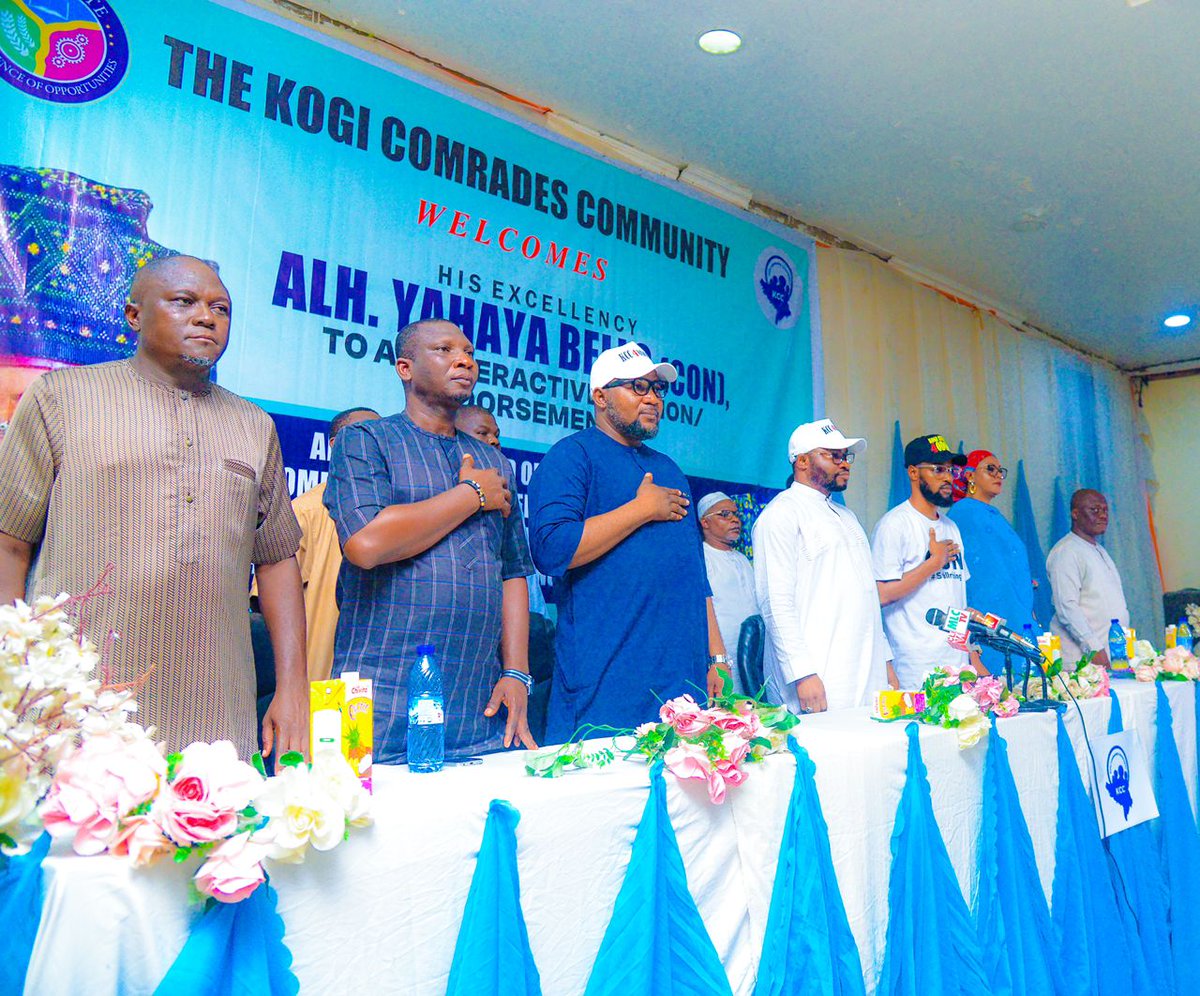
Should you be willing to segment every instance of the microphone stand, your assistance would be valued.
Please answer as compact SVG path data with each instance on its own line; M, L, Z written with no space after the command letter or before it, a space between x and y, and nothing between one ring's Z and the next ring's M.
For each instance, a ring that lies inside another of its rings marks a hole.
M1005 658L1005 669L1009 691L1012 691L1012 657L1014 650L1027 661L1022 687L1022 695L1025 700L1020 707L1022 712L1039 712L1060 711L1066 706L1050 698L1047 693L1047 676L1045 672L1043 660L1040 656L1035 660L1027 653L1016 647L1009 640L996 640L993 645L1000 644L995 648L1002 650ZM1029 682L1031 667L1035 663L1041 674L1042 693L1040 697L1031 699L1029 695Z

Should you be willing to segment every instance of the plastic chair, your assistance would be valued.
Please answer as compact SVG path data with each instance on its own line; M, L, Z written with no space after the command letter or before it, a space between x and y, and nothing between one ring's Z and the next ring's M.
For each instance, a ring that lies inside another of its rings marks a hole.
M749 695L757 695L764 685L763 662L765 639L765 624L763 618L756 614L746 618L741 626L738 643L737 656L738 673L743 691Z

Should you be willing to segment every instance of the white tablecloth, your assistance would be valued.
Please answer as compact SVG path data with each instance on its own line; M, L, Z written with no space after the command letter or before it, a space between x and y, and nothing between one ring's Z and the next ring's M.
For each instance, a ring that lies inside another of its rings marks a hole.
M376 768L375 824L329 854L311 853L306 865L270 868L302 994L345 992L436 994L444 991L489 803L494 797L508 800L522 813L517 832L523 908L545 995L582 994L618 892L647 793L646 766L620 760L604 770L576 772L555 780L529 778L520 752L432 775L412 775L404 768ZM195 863L137 871L115 858L76 858L58 844L45 863L46 900L25 993L151 993L177 955L198 912L187 905L187 881ZM747 783L729 792L725 806L710 805L703 785L667 777L669 809L694 896L736 994L752 993L794 766L789 754L753 767ZM838 879L870 992L882 967L886 934L890 836L905 776L905 725L872 723L862 711L806 717L795 733L814 761ZM972 901L985 745L960 752L953 733L923 726L921 744L930 775L935 812L965 896ZM1057 781L1054 715L1028 714L1001 723L1047 896L1053 879ZM1192 684L1167 684L1181 760L1195 808L1196 730ZM1126 727L1138 730L1153 764L1156 707L1154 686L1122 682L1118 686ZM1081 703L1090 736L1105 734L1110 708L1107 700ZM1065 717L1082 766L1087 752L1074 707Z

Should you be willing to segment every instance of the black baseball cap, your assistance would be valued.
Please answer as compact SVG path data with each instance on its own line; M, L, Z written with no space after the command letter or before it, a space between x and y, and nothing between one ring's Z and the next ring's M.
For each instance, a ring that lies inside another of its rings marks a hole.
M904 459L905 467L925 463L941 464L948 463L958 466L964 466L967 462L967 457L951 450L945 438L940 435L935 434L916 437L905 446Z

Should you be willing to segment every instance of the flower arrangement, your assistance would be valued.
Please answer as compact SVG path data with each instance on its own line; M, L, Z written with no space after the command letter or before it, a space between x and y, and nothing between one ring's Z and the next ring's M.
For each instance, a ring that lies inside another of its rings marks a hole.
M955 731L960 749L964 749L979 742L989 728L988 715L1006 718L1018 714L1019 700L998 677L990 676L979 676L971 669L939 667L926 677L923 687L926 702L925 709L916 716L920 721Z
M1194 603L1190 603L1185 606L1185 613L1188 621L1188 625L1194 636L1200 631L1200 606Z
M1137 641L1134 658L1130 663L1135 678L1140 682L1200 680L1200 660L1190 652L1178 646L1167 649L1163 654L1159 655L1147 641Z
M1110 694L1110 674L1106 668L1093 662L1095 652L1088 652L1072 666L1064 666L1060 659L1047 668L1046 696L1057 701L1066 701L1071 698L1082 699L1105 697ZM1030 690L1036 685L1040 692L1042 685L1041 678L1030 677Z
M239 902L265 880L264 860L301 863L309 846L324 852L347 839L350 827L368 825L371 819L366 791L340 752L322 752L309 767L298 753L284 754L278 776L266 778L258 755L253 766L240 760L232 742L196 743L164 758L149 738L89 737L63 760L40 812L46 830L54 837L71 838L74 851L82 856L107 853L130 860L137 867L146 867L168 856L178 864L196 856L203 861L192 880L197 894L223 902Z
M658 722L648 722L631 731L606 728L586 728L561 747L534 753L526 763L527 773L541 777L556 777L573 768L601 767L613 761L619 751L626 759L643 758L650 762L661 761L677 778L704 780L712 803L723 804L727 789L741 784L747 779L746 764L755 763L784 746L787 732L800 720L784 707L767 704L756 698L730 693L727 686L725 692L705 708L687 694L662 703ZM583 738L589 732L612 732L614 748L587 751ZM620 748L618 740L632 738L632 745Z
M75 853L85 856L109 853L144 868L168 856L177 863L197 856L202 862L192 881L197 894L223 902L240 902L265 880L263 861L301 862L309 846L327 851L348 837L349 828L370 824L369 796L340 752L320 753L310 767L297 752L280 757L281 773L269 779L257 754L253 765L240 760L232 742L196 743L166 757L150 732L130 720L136 709L133 686L111 686L94 677L101 659L92 644L76 635L67 613L100 591L102 582L77 600L65 596L0 607L0 843L6 853L20 853L45 829L54 838L69 838Z
M0 608L0 849L5 854L24 853L43 830L35 809L50 787L57 767L82 736L106 737L116 741L133 743L146 738L146 731L131 721L136 708L131 688L105 685L97 674L100 656L90 643L77 637L67 612L102 589L103 579L88 594L79 598L40 598L31 605L21 601Z

